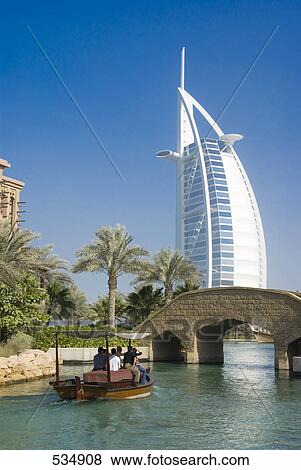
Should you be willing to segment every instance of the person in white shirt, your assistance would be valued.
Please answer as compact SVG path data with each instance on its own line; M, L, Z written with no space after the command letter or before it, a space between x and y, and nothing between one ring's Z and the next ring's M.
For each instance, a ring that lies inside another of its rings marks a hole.
M112 348L111 350L111 354L109 360L110 366L110 370L113 371L118 371L121 367L121 363L120 356L119 358L116 354L116 348Z

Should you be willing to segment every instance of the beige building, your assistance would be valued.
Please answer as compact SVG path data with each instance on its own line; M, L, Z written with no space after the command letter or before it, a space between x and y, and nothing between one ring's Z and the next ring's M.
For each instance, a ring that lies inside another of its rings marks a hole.
M0 158L0 219L9 220L12 225L15 225L20 219L19 215L20 215L22 210L20 200L20 194L24 186L24 182L15 179L7 176L3 174L5 170L11 167L10 163L4 159Z

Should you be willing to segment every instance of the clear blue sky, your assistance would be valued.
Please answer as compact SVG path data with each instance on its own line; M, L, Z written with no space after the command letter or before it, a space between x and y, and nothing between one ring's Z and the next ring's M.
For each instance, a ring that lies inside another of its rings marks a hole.
M176 90L179 80L180 49L183 44L187 49L186 88L216 117L275 26L280 25L278 30L219 123L226 132L241 132L246 138L236 147L254 188L263 219L268 253L268 287L300 289L301 252L300 247L300 81L300 1L260 1L142 0L137 1L39 2L1 2L0 39L0 155L12 162L12 169L7 174L27 182L22 198L27 202L26 226L42 234L42 243L54 243L57 254L70 261L74 261L74 252L92 238L96 227L119 223L125 224L137 243L152 251L174 245L175 219L175 169L171 163L155 160L154 155L158 149L176 147ZM118 166L126 181L121 181L106 159L27 30L26 23L30 26L49 55ZM106 290L105 278L97 275L76 275L76 281L92 300ZM128 289L127 278L120 281L120 290Z

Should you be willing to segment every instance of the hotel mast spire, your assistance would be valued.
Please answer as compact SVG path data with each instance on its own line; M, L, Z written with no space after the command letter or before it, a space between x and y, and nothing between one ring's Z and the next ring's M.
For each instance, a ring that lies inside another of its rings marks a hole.
M185 79L185 46L183 46L181 52L181 73L180 86L184 91Z

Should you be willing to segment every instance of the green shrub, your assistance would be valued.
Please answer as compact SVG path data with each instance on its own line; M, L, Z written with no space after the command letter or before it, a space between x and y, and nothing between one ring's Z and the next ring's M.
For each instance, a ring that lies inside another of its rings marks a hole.
M21 332L18 332L18 333L12 336L7 342L8 343L1 343L0 346L0 357L8 357L20 353L26 349L32 348L31 347L33 342L33 338L29 335Z
M48 327L50 328L45 328L34 334L33 348L40 349L46 351L50 348L55 347L55 332L59 331L59 347L84 347L88 348L91 347L95 348L101 346L105 347L105 338L101 338L93 337L94 328L85 327L81 327L76 330L76 336L69 335L62 331L60 333L60 328L56 328ZM128 345L128 340L117 337L109 337L109 347L115 347L119 345L125 347ZM141 342L137 341L132 341L133 346L139 346Z
M48 298L44 290L40 288L39 281L34 277L29 275L23 278L18 283L15 288L6 285L0 282L0 341L6 341L18 332L30 332L33 327L45 324L51 318L45 313L42 301Z

